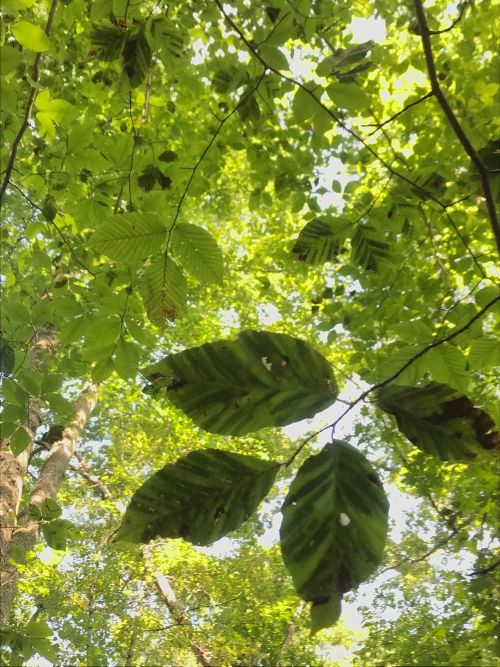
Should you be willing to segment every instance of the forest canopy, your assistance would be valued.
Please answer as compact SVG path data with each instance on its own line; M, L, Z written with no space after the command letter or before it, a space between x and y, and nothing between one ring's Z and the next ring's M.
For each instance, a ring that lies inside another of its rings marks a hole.
M301 665L500 665L495 611L499 592L498 494L500 325L499 255L500 133L498 63L494 23L499 1L268 0L183 0L177 3L121 0L2 0L0 49L1 123L0 205L2 214L0 367L2 384L0 427L0 634L3 665L172 666Z

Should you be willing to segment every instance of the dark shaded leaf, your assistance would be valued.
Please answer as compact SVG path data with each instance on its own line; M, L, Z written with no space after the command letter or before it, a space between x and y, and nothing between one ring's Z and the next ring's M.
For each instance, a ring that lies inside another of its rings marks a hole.
M327 444L319 454L309 457L301 467L291 485L282 509L283 520L280 532L282 552L285 564L291 574L298 594L305 600L312 603L311 615L313 632L335 623L340 615L342 596L368 578L376 569L382 558L388 523L388 502L381 484L371 465L360 452L344 442L335 440L331 444Z
M385 411L395 416L400 431L418 448L443 460L465 460L474 458L483 450L500 450L500 435L491 417L481 409L476 407L470 399L456 390L444 384L432 383L422 387L386 386L377 391L377 404Z
M148 479L133 496L127 509L116 539L133 542L147 542L155 537L182 538L199 545L210 544L238 527L252 515L273 484L279 464L231 452L212 449L192 452L175 463L167 465Z
M350 224L341 220L331 220L327 221L319 218L316 218L307 224L301 231L292 251L300 261L313 265L335 260L341 248L344 241L347 237L351 228Z
M241 435L270 426L282 426L311 416L333 403L338 392L331 367L327 360L304 341L282 334L263 331L244 331L233 341L217 341L168 356L143 372L152 385L145 391L155 394L161 391L200 426L209 431L222 434Z

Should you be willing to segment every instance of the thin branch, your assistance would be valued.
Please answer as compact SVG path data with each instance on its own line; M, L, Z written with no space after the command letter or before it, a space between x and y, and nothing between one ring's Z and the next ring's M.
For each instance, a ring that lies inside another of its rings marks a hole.
M463 0L458 16L455 18L448 28L438 30L434 31L429 30L429 35L437 35L449 32L455 28L462 19L464 15L466 8L470 6L468 0Z
M390 123L403 114L412 107L416 106L434 95L435 94L431 91L427 93L427 94L415 101L410 103L404 107L398 112L386 120L380 123L371 124L367 124L366 127L375 127L375 129L367 135L367 138L371 136L379 131L386 125Z
M480 569L476 570L474 570L468 573L468 576L479 576L487 574L495 569L500 566L500 559L499 559L490 564L490 565Z
M473 521L473 517L472 517L459 524L461 525L455 527L450 533L440 540L437 541L430 549L420 556L416 558L405 557L395 564L387 567L377 573L377 577L393 569L397 569L402 565L406 563L414 564L425 560L453 539L459 532Z
M303 440L292 456L282 465L289 466L295 459L305 445L318 435L326 430L331 429L334 433L336 427L345 416L357 405L366 399L373 392L385 386L396 379L412 364L431 350L440 345L453 339L465 331L475 322L479 319L494 305L500 301L500 296L498 296L488 303L466 323L448 335L432 342L415 354L397 371L384 380L372 386L361 394L346 408L336 420L329 425L315 432Z
M51 224L56 230L64 243L68 248L76 263L79 265L94 277L97 275L79 259L70 243L69 242L54 220L48 220L49 224ZM32 207L42 213L42 208L38 205L27 195L24 192L17 184L10 180L10 185L14 187Z
M38 52L35 58L33 66L33 72L31 78L34 84L31 88L22 123L12 145L11 151L0 190L0 211L1 209L5 193L9 184L12 171L14 167L18 149L25 133L29 125L34 104L38 90L38 83L40 75L40 68L42 52ZM51 31L55 14L57 8L58 0L52 0L45 30L45 34L49 36Z
M433 55L430 37L430 32L428 27L424 9L421 0L414 0L414 5L427 66L428 75L431 83L431 90L437 99L450 126L479 173L490 222L494 235L498 251L500 255L500 225L498 220L494 197L491 187L488 171L464 131L450 105L439 83Z

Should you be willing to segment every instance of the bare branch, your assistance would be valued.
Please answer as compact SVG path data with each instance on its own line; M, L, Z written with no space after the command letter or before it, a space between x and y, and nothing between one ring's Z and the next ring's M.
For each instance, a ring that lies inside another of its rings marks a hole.
M468 0L463 0L460 9L458 16L455 18L448 28L438 30L434 31L429 31L429 35L436 35L445 33L449 32L455 28L462 19L464 15L466 8L471 5Z
M496 568L500 566L500 559L499 559L490 564L490 565L480 569L476 570L474 570L468 573L468 576L481 576L489 573L496 569Z

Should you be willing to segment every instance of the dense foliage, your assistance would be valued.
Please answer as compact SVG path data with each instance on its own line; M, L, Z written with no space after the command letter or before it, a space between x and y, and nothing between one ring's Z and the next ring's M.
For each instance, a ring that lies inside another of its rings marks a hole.
M498 396L495 382L500 364L499 225L495 204L500 190L498 65L493 21L499 0L453 3L322 0L131 2L127 0L3 0L0 53L2 260L0 511L2 661L12 666L43 658L56 665L496 665L495 600L498 595ZM326 410L312 425L281 428ZM348 618L356 599L362 631ZM386 34L358 36L374 25Z

